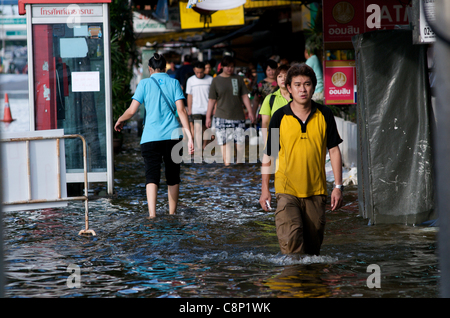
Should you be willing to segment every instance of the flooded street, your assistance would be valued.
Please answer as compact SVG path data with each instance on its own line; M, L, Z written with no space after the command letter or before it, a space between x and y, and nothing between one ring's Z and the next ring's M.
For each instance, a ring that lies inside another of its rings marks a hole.
M122 151L116 155L115 188L116 195L112 198L96 196L89 201L90 226L98 236L79 236L78 232L84 228L84 207L82 202L69 203L68 208L13 212L4 214L6 297L144 297L221 298L225 297L256 298L328 297L335 298L388 297L439 297L438 283L439 277L436 240L437 228L425 226L384 225L368 226L368 220L358 216L357 188L353 185L347 187L345 193L345 206L337 212L327 211L327 222L324 242L320 256L293 259L280 254L275 229L273 212L265 212L259 207L260 183L260 165L250 163L228 167L218 164L183 164L178 215L168 215L167 187L163 176L159 193L156 218L149 220L146 201L144 169L136 133L126 134L126 142ZM371 272L367 267L372 264L379 265L381 288L368 288L367 280ZM75 288L68 287L69 265L76 265L80 270L80 285ZM100 186L94 189L95 193L102 190Z

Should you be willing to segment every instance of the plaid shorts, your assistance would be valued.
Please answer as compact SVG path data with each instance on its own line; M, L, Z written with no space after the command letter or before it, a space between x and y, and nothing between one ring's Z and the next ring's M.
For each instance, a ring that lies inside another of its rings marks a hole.
M215 127L215 137L216 135L218 145L223 145L229 142L233 141L239 144L245 144L245 120L231 120L220 118L214 117Z

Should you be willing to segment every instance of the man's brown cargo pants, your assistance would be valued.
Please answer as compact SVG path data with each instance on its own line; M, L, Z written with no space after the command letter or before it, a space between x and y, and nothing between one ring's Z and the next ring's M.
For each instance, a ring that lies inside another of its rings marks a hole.
M276 193L277 203L277 209L275 213L275 221L277 234L281 251L284 254L300 254L319 255L322 242L323 242L324 231L326 220L325 215L326 195L320 195L304 198L300 198L287 194Z

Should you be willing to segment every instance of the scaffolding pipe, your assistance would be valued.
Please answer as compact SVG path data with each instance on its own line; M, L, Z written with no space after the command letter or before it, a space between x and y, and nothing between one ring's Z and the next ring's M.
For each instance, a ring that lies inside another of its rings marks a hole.
M438 252L440 272L440 296L444 298L450 297L450 209L448 203L448 199L450 196L450 187L449 185L450 177L450 109L448 105L450 98L450 58L450 21L450 1L437 0L435 3L435 21L432 28L436 33L437 37L435 45L436 84L435 86L436 104L435 108L437 121L436 130L434 134L434 140L436 172L436 190L437 194L436 203L439 219L438 246Z
M76 134L71 135L44 137L31 137L15 138L1 139L2 142L26 142L27 163L28 183L28 200L24 200L11 202L3 202L3 205L31 204L38 203L69 201L83 200L85 203L85 229L80 231L78 235L85 234L89 234L96 235L95 231L89 228L88 205L88 185L87 162L87 155L86 142L83 136ZM31 190L31 173L30 150L30 141L47 140L51 139L56 139L57 155L57 179L58 191L57 198L53 199L32 199ZM83 154L84 176L84 189L85 195L83 196L61 198L61 182L60 177L61 173L60 160L60 139L72 139L75 138L81 138L83 145Z

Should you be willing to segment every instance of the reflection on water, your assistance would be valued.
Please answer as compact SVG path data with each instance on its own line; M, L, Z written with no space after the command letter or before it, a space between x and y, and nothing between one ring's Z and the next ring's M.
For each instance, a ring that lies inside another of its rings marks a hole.
M136 136L126 135L129 140L135 139L116 157L115 188L117 195L112 198L98 198L89 202L90 227L98 233L96 237L78 236L78 231L83 228L84 207L81 202L70 203L67 208L14 212L5 214L6 274L6 297L13 297L233 297L438 297L438 275L436 249L436 227L388 225L367 226L367 220L357 216L357 187L348 187L345 194L346 206L335 212L328 211L325 237L321 256L288 257L280 254L275 231L273 213L264 212L259 206L260 176L258 164L247 164L225 168L219 164L183 164L179 214L168 216L167 187L162 181L156 219L149 220L146 202L143 167ZM380 266L381 288L367 288L367 267L372 263ZM66 270L71 263L80 267L80 288L68 288L67 281L71 273Z

